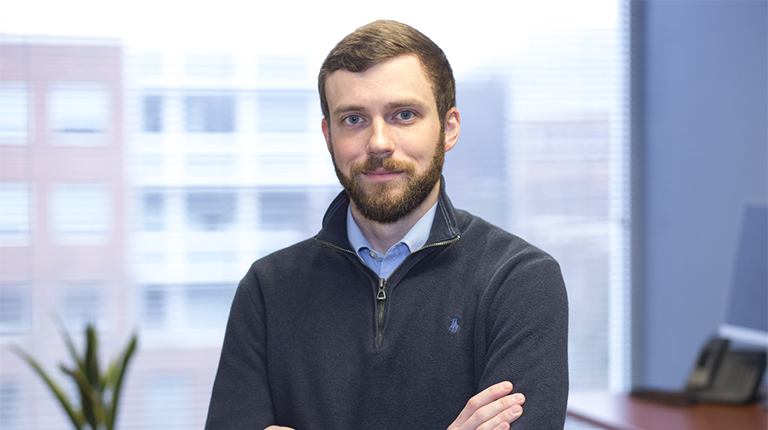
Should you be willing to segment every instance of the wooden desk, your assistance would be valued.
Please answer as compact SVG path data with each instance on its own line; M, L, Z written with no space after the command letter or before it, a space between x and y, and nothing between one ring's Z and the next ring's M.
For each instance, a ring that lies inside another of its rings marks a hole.
M727 429L750 430L768 430L768 412L762 407L756 404L737 406L710 404L702 403L690 406L673 407L633 397L628 394L613 394L605 392L588 392L584 393L574 392L569 395L568 415L608 430L722 430Z

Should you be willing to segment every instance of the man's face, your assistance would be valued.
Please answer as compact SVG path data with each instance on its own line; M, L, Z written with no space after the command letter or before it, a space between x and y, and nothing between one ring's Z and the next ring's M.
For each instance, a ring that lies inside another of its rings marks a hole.
M429 81L423 73L420 62L415 56L400 56L382 62L361 73L339 70L329 75L325 83L330 117L323 120L323 130L339 180L347 191L355 208L367 219L382 223L392 223L409 214L428 199L436 200L444 153L454 145L458 137L459 119L457 109L451 109L446 116L445 128L441 126L434 95Z

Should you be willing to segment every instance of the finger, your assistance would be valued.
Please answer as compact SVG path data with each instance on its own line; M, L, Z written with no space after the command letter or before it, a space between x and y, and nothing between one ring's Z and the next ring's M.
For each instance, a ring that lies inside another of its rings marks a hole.
M462 429L493 430L491 429L506 429L510 423L514 422L522 415L523 411L522 407L513 396L508 396L494 402L487 406L477 411L462 427Z
M477 411L499 399L509 395L513 389L513 385L507 381L503 381L484 390L470 399L455 421L451 425L448 429L458 428L468 421Z

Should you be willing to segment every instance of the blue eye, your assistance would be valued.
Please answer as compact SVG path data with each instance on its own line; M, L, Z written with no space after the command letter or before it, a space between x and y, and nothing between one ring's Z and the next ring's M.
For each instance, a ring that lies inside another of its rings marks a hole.
M403 120L408 120L412 119L415 115L415 113L411 111L403 111L398 113L398 117Z
M350 125L354 125L359 123L361 121L361 117L360 117L356 115L351 115L345 118L344 117L344 122L345 122Z

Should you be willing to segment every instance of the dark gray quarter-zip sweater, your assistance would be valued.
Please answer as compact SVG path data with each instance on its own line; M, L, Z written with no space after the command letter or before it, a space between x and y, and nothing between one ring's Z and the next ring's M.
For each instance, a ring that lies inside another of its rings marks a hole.
M274 424L302 430L379 429L446 429L473 395L495 383L508 380L527 397L523 415L512 425L513 429L562 429L564 421L568 391L567 338L568 312L565 286L558 264L552 257L517 237L452 206L442 186L433 227L425 247L414 252L384 281L366 267L349 245L346 232L347 196L343 193L329 206L319 235L256 261L239 285L233 302L206 423L206 430L260 430Z

